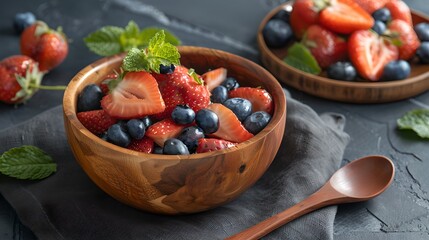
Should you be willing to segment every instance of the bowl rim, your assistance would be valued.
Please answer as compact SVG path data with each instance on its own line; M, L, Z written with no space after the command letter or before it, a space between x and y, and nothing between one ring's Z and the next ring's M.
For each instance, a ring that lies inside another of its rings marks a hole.
M77 89L82 83L82 79L86 79L98 71L122 60L126 53L123 53L99 59L85 67L75 74L67 86L63 98L63 107L64 121L68 121L76 129L80 132L88 139L94 141L104 147L124 154L128 154L140 157L143 159L149 158L154 155L156 159L165 160L184 160L182 159L196 160L210 156L211 157L222 155L226 153L237 151L260 140L273 131L280 124L282 119L286 120L286 106L287 100L283 88L277 80L271 73L261 66L250 60L240 56L218 49L195 46L185 46L183 45L178 47L180 53L187 54L194 52L201 54L210 54L223 55L229 58L233 57L250 65L255 69L264 73L274 86L273 90L276 92L276 96L270 93L274 102L274 111L270 122L263 130L251 138L243 142L239 143L233 147L221 150L203 153L197 153L186 155L168 155L149 153L145 153L132 150L118 146L103 140L84 127L77 117L76 108L76 103L72 102L72 98L77 100ZM285 104L280 104L282 100Z

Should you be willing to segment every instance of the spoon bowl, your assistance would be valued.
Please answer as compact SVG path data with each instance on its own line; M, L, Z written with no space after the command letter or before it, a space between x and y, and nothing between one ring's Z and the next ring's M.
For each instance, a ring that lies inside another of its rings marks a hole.
M395 171L393 162L388 157L377 155L363 157L353 161L336 171L327 183L320 189L312 195L286 210L277 214L233 236L226 239L231 240L247 240L258 239L262 237L281 226L307 213L326 206L342 203L346 203L364 201L376 197L387 189L393 180Z

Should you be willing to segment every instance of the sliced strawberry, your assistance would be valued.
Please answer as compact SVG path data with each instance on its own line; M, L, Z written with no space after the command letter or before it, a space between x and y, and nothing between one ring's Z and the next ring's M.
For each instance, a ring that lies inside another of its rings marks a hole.
M325 68L329 67L332 64L339 61L347 59L347 43L345 39L330 31L318 25L313 25L308 28L303 40L303 44L308 47L320 66L320 67Z
M99 85L104 95L106 95L110 92L108 83L112 80L114 80L118 78L118 77L116 73L111 73L110 75L109 73Z
M397 37L401 43L398 47L399 53L399 58L404 60L408 60L412 58L415 54L420 45L420 42L412 26L408 23L400 19L392 20L388 26L388 28L392 37Z
M387 3L386 3L385 7L390 11L392 18L392 20L399 19L403 20L409 24L411 26L413 26L411 13L410 9L407 4L400 0L392 0Z
M91 110L93 111L89 111L81 112L77 113L77 117L82 124L83 125L91 132L97 135L104 133L109 127L117 122L117 120L108 115L104 110Z
M391 61L398 59L398 51L397 47L393 45L388 41L379 36L375 33L368 30L360 30L362 31L357 31L350 36L348 45L349 49L349 57L354 66L356 67L359 74L366 79L371 81L375 81L379 80L383 70L384 66Z
M226 80L227 74L227 69L222 67L207 72L202 75L202 79L204 80L205 85L206 85L208 90L211 91L216 87Z
M312 25L317 24L318 20L318 11L321 9L317 9L313 1L314 0L296 0L293 5L292 11L290 15L290 24L295 36L298 38L302 38L308 27Z
M140 72L130 72L125 75L123 80L112 90L110 94L103 97L101 104L102 108L111 116L116 118L123 119L140 118L145 116L162 112L165 110L165 104L160 94L156 80L147 72L142 71Z
M253 134L249 133L244 127L234 113L229 109L221 104L215 103L208 106L207 108L212 111L216 113L219 119L219 129L214 133L210 135L225 140L233 142L238 143L245 141L253 137Z
M243 98L249 100L252 104L252 112L260 111L264 111L270 114L272 114L274 107L273 101L271 95L264 89L258 88L244 87L240 87L236 89L229 92L229 97L232 98L238 97Z
M318 20L321 25L330 30L338 33L349 34L355 31L360 30L365 30L369 29L373 26L374 22L373 18L363 9L356 3L352 0L331 0L327 7L322 10L319 14Z
M354 0L358 5L370 14L371 14L377 10L384 7L386 3L390 2L392 0Z
M185 126L177 124L171 119L167 118L165 119L155 123L149 127L146 131L145 135L150 138L156 143L160 146L164 146L164 142L168 139L170 138L174 138L178 136L184 128Z
M236 143L230 142L225 140L213 138L202 138L198 140L198 146L196 150L196 153L201 153L215 151L225 149L232 147L236 145Z
M145 153L152 153L154 148L154 141L150 138L146 136L139 140L132 140L130 144L127 148L133 150Z

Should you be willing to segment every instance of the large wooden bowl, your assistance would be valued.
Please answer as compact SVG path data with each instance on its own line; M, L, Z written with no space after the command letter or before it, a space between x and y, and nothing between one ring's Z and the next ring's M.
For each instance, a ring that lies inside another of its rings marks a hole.
M279 11L283 9L291 9L293 3L289 2L283 4L269 12L260 24L257 36L257 40L263 65L275 76L284 83L309 94L332 100L355 103L377 103L390 102L405 99L423 93L429 89L429 64L424 65L413 62L411 64L411 73L409 78L402 80L386 82L349 82L330 79L323 73L319 76L310 74L299 70L288 65L282 61L287 52L287 48L275 49L268 48L263 38L262 31L267 22ZM412 11L413 23L416 24L422 22L429 22L428 16Z
M275 78L267 71L258 65L241 57L222 51L198 47L183 46L179 48L182 65L193 68L199 73L203 73L209 69L224 67L228 69L228 75L237 78L242 86L261 86L271 94L274 100L275 107L272 119L266 128L252 138L230 149L207 153L187 155L162 155L141 153L116 146L101 139L94 135L85 128L76 117L76 105L78 93L88 84L100 82L105 76L120 66L123 55L104 58L84 68L70 82L65 92L63 102L65 128L68 140L75 158L92 181L107 193L116 199L131 206L154 213L173 214L192 213L207 210L226 203L234 199L251 186L262 176L276 155L284 133L286 114L286 100L282 88Z

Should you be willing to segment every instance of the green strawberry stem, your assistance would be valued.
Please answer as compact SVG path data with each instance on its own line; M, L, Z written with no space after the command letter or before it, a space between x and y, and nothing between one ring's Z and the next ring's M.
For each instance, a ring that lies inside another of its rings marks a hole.
M38 85L38 86L35 84L30 84L29 86L34 89L47 90L65 90L67 86L60 85L54 86Z

